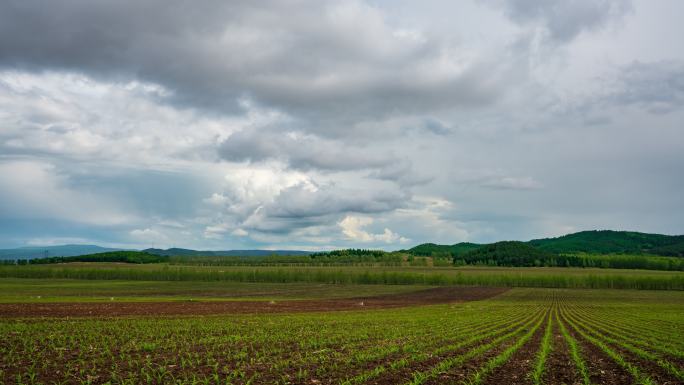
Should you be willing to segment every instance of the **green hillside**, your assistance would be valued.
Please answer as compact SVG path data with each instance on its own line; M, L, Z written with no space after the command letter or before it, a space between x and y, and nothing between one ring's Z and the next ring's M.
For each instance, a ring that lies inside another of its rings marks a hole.
M684 256L684 236L674 236L623 231L602 230L598 231L585 231L554 238L537 239L527 242L531 245L545 251L556 253L578 253L576 252L603 254L619 253L630 254L639 254L644 253L671 256Z

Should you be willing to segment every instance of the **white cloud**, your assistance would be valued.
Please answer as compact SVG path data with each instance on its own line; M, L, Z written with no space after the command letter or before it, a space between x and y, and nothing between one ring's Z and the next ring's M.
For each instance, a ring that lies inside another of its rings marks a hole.
M166 238L166 236L155 230L148 228L144 228L146 229L135 229L130 232L131 235L135 237L144 239L151 238L157 239L160 238Z
M20 243L32 239L87 239L95 243L143 245L146 241L199 248L268 247L354 247L356 242L388 249L405 239L446 243L528 237L570 229L619 227L651 231L682 232L684 219L670 213L682 211L684 151L681 73L684 51L672 36L684 35L684 26L677 18L684 6L675 0L633 2L616 0L546 1L492 0L367 2L351 0L280 2L206 2L182 13L165 0L101 2L76 0L64 6L0 4L0 180L0 242ZM139 9L152 6L158 11L152 19Z
M371 217L346 216L343 220L339 222L343 234L349 239L355 241L369 243L367 242L401 243L405 243L409 241L408 239L393 232L389 228L384 228L383 233L375 234L365 231L364 228L374 223L374 221Z
M244 237L249 235L249 232L246 231L242 229L239 228L232 231L231 234L232 235L240 237Z

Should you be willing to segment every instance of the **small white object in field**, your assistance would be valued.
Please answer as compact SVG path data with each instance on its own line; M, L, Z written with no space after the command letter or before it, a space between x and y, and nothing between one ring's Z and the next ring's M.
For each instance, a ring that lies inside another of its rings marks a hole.
M364 306L364 302L363 301L359 303L360 306Z
M271 305L275 305L276 303L276 302L272 300L268 303Z

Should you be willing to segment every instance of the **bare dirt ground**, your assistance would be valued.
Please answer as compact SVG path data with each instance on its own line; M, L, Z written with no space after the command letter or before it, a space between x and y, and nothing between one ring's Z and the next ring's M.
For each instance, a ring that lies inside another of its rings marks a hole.
M500 294L508 290L507 288L473 287L442 287L407 293L368 297L322 300L298 300L271 302L267 301L165 302L121 302L99 303L92 302L70 303L16 303L0 304L0 318L40 317L105 317L128 316L191 315L269 313L332 311L365 310L472 301L486 299Z

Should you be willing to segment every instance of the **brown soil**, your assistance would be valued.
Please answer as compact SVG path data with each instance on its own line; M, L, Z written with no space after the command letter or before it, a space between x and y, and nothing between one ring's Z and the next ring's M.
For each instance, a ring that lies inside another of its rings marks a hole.
M365 310L482 300L498 295L508 290L507 288L471 287L441 287L408 293L344 299L316 300L298 300L273 302L263 301L159 302L59 303L0 304L0 318L39 317L101 317L136 316L233 314L303 312Z
M553 342L552 350L547 358L546 368L542 378L542 383L552 385L559 385L563 384L570 385L577 385L582 384L582 380L573 360L570 353L569 347L558 326L557 322L554 322L552 334Z

